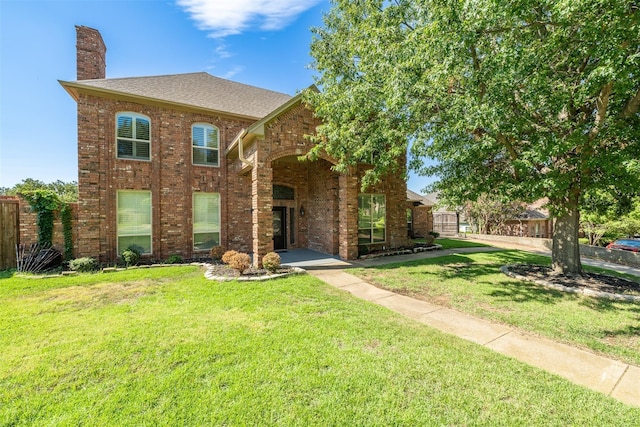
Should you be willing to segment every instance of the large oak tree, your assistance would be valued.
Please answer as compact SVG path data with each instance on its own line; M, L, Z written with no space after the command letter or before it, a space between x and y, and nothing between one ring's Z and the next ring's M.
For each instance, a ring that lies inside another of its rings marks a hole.
M435 187L447 201L460 205L486 192L507 200L533 201L545 196L556 222L551 260L556 271L571 274L581 274L578 240L579 208L584 193L613 185L620 191L634 190L640 175L640 3L633 1L581 0L517 1L335 0L321 27L315 29L311 49L320 92L308 92L308 100L324 123L318 130L316 152L325 150L338 161L337 170L347 171L350 165L373 156L374 168L367 173L365 184L378 180L384 173L400 171L409 145L412 153L411 166L421 173L439 177ZM435 159L435 166L424 160Z

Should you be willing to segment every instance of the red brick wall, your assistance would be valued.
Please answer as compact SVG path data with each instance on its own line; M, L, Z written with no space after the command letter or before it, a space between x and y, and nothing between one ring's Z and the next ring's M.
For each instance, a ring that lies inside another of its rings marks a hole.
M414 235L418 235L423 237L427 235L430 231L433 231L433 220L432 207L423 205L417 206L413 206L413 202L407 202L406 208L412 209L413 213L413 229Z
M38 242L38 235L37 214L33 212L28 202L21 197L17 197L19 204L19 232L20 244L27 245L33 244ZM53 245L64 251L64 237L62 224L59 212L56 212L54 219ZM72 213L72 238L74 242L74 254L77 253L77 233L78 203L71 203Z
M227 172L225 150L241 129L248 126L249 122L187 111L181 111L81 94L78 103L79 226L79 254L96 257L102 262L112 262L117 258L116 201L118 190L145 190L151 192L153 217L152 226L152 258L162 260L175 253L189 259L201 255L192 250L192 192L220 192L222 225L221 234L221 245L227 248L247 250L249 242L245 228L250 222L250 194L246 191L250 178ZM151 161L116 159L115 117L117 112L134 112L149 117L151 124ZM195 123L210 123L220 130L220 167L192 166L191 141L191 126ZM227 224L226 218L232 218L232 222Z
M104 79L106 70L106 47L100 33L96 30L88 27L80 26L76 26L77 54L77 80L96 79Z
M385 248L392 248L401 247L407 244L407 238L406 205L407 198L406 193L406 183L401 173L397 173L389 174L383 178L378 183L363 191L360 187L360 183L367 167L360 167L359 175L358 193L384 194L386 203L386 243L377 245L370 245L372 249Z
M245 155L255 165L249 173L239 174L243 166L238 159L229 160L224 153L241 129L249 126L251 122L219 116L80 94L78 102L78 165L79 171L78 256L93 256L104 262L114 262L118 257L116 200L118 190L143 190L152 192L152 259L161 260L175 253L188 258L205 255L192 250L192 193L198 191L219 193L221 197L221 246L254 254L256 260L273 249L272 232L272 183L293 186L296 190L296 200L292 202L275 201L280 206L294 208L297 216L295 243L289 247L306 247L350 258L357 256L357 195L359 191L358 174L342 179L330 170L331 163L325 160L298 162L295 156L305 154L312 146L303 136L313 132L319 123L308 109L301 106L295 107L267 125L265 138L246 147ZM116 159L115 117L117 112L133 112L149 117L151 124L151 161ZM386 194L387 200L387 247L402 246L406 241L406 185L400 173L385 179L369 191ZM220 130L220 168L191 165L191 126L195 123L210 123ZM299 217L300 206L305 206L306 216Z

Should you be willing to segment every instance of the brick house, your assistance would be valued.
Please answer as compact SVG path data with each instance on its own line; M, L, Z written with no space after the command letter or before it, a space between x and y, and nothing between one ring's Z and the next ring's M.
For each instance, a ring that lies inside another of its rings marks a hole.
M403 246L407 239L406 204L406 184L401 175L389 176L365 193L361 192L360 179L367 165L360 165L347 174L333 173L331 158L325 157L315 161L298 160L312 147L305 135L314 133L319 121L302 102L302 95L292 96L226 80L202 73L106 79L106 47L98 30L77 25L77 81L59 81L77 103L79 196L77 232L77 256L93 256L104 262L114 262L124 249L134 244L151 259L162 260L173 254L188 258L205 257L211 247L217 245L253 254L254 263L259 264L263 255L272 250L307 248L346 259L357 258L360 244L370 248Z
M407 227L407 232L409 236L417 238L427 236L433 229L433 207L435 203L426 197L408 189L406 190L407 200L406 205Z

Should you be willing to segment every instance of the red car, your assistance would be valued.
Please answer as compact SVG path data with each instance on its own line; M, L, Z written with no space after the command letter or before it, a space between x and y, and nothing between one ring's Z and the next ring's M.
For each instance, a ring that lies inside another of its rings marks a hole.
M619 239L607 245L607 249L617 249L630 251L635 252L640 252L640 239Z

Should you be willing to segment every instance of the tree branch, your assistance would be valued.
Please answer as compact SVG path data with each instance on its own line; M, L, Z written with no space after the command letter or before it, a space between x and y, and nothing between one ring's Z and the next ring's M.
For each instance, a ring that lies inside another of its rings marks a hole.
M589 134L589 139L592 140L598 135L601 126L605 118L609 102L609 98L612 90L613 84L611 81L601 88L600 93L596 101L596 106L597 112L594 121L594 125Z
M621 114L623 118L627 118L631 116L637 112L640 106L640 90L639 88L635 95L631 98L625 107Z

